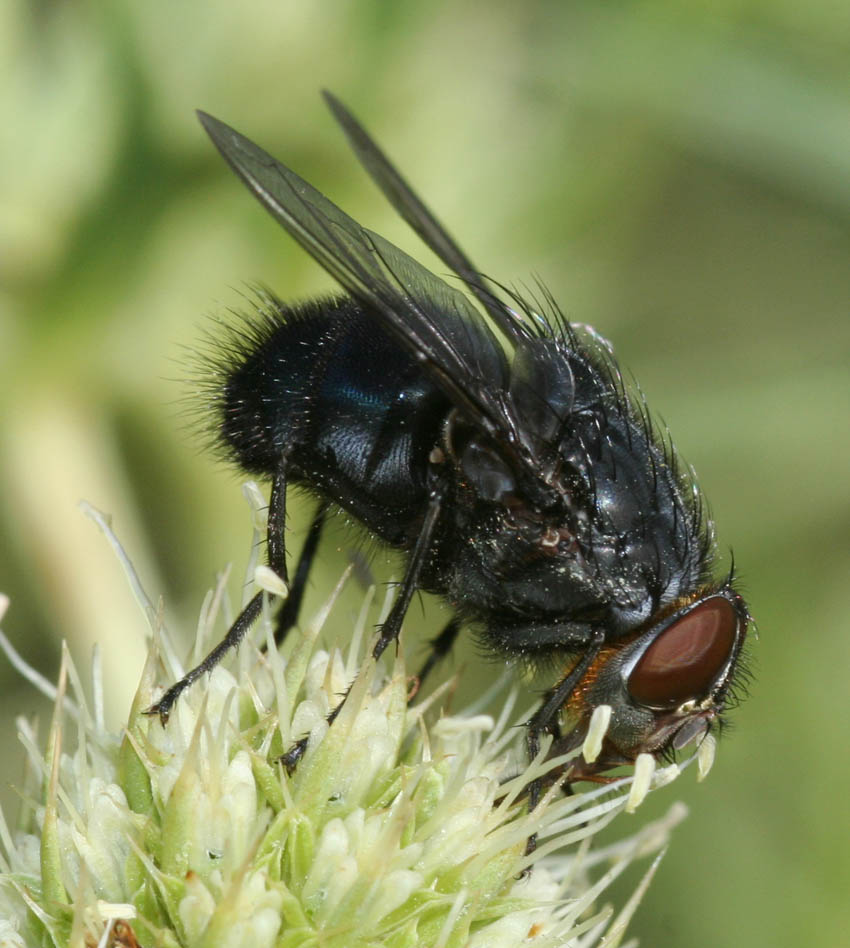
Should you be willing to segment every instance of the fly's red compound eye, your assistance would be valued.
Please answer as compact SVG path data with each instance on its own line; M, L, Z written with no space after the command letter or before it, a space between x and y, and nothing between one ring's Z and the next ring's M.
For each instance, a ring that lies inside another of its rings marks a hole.
M636 701L647 706L661 708L674 708L685 702L706 696L730 659L736 640L739 618L732 603L724 596L714 596L699 603L661 632L644 653L628 679L628 691Z

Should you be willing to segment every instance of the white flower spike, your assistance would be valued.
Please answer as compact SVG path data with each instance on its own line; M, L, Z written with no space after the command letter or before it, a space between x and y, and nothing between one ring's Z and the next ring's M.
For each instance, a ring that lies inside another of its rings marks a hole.
M58 689L31 675L57 702L43 757L28 723L18 723L31 763L23 822L14 830L0 817L0 945L7 946L206 946L364 948L378 944L395 948L608 946L618 943L638 900L630 900L617 917L598 902L606 887L635 860L660 854L683 808L604 849L594 849L594 835L650 791L651 770L565 797L555 783L530 815L523 790L529 780L564 764L540 757L522 772L521 728L514 727L513 696L500 692L503 707L496 721L477 707L468 714L441 715L440 704L451 689L440 690L410 708L402 649L386 666L346 654L353 632L331 630L330 606L280 653L242 645L240 681L220 666L182 697L166 727L142 713L172 674L157 656L175 654L155 641L125 727L111 733L94 713L66 651ZM287 775L278 760L290 741L309 732L309 747L293 776ZM346 704L331 728L324 722L353 668L360 668ZM117 550L142 603L150 603L103 517L96 519ZM600 707L592 738L601 743L606 724ZM525 856L526 839L537 834L537 852ZM212 634L210 613L198 624L203 634ZM357 635L357 651L368 652L367 636ZM17 662L4 637L0 647Z

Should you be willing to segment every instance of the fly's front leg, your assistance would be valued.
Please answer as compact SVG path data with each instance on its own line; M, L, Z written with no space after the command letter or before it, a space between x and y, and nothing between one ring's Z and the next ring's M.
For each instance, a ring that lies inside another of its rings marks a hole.
M540 736L558 726L558 717L562 709L598 655L604 642L604 632L596 631L588 643L580 659L561 681L545 694L541 705L528 722L526 742L529 763L540 753ZM528 784L529 811L533 810L539 802L543 784L542 778L536 778ZM526 854L532 853L536 847L537 836L533 834L527 841Z
M258 592L245 606L224 637L201 662L167 690L161 699L143 713L150 715L158 715L162 724L166 724L173 706L182 693L204 674L219 664L228 651L238 646L261 612L263 592ZM269 565L286 584L287 580L284 533L286 506L286 481L285 464L282 463L278 473L273 480L269 506L267 544Z

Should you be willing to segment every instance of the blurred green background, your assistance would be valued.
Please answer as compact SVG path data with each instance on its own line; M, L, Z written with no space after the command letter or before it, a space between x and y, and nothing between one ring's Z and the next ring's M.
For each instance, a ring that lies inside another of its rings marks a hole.
M102 645L110 718L125 713L140 670L145 626L105 541L75 507L81 497L109 512L151 595L163 595L169 623L190 638L202 596L219 568L233 561L235 596L247 554L250 524L235 475L201 452L184 408L186 347L197 345L206 317L240 305L245 282L260 279L289 299L331 287L329 281L253 202L211 147L191 111L201 106L262 143L359 219L432 264L361 172L317 94L328 86L355 110L483 269L508 282L543 278L570 317L593 325L613 340L710 496L723 549L733 548L761 634L753 649L755 680L709 780L698 787L690 774L635 817L639 821L681 796L691 808L631 929L645 946L845 945L850 927L850 819L847 804L850 531L848 421L850 318L850 5L823 0L716 0L687 3L327 2L6 2L0 10L0 585L13 599L3 628L33 665L53 676L63 637L83 669L95 641ZM35 705L32 693L0 658L0 793L8 805L21 770L12 714ZM337 577L349 537L343 530L329 543L328 571ZM292 537L305 523L305 512L294 511ZM433 611L420 623L433 630L441 618Z

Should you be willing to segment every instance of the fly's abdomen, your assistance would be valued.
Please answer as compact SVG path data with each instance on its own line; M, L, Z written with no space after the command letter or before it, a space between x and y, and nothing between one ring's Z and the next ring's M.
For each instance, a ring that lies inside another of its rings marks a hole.
M259 326L255 316L242 332L232 334L227 367L219 369L217 430L229 456L250 473L273 475L284 460L291 480L302 482L343 507L388 542L403 544L411 526L420 518L424 503L427 460L449 408L447 400L398 346L377 328L376 321L353 300L344 298L289 307L271 299ZM240 357L234 366L233 348Z

